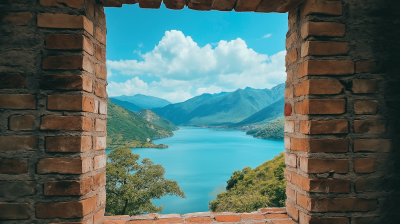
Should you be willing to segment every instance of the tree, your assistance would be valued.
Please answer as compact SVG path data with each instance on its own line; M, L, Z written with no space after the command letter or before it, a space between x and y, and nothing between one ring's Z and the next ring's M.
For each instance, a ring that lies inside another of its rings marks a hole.
M143 159L140 165L138 161L140 156L131 152L129 147L125 146L117 148L108 154L109 161L107 162L106 171L107 176L106 191L107 195L106 202L106 215L140 215L144 213L162 212L162 206L158 207L154 206L150 199L158 199L167 195L174 195L185 198L184 192L181 190L176 181L168 180L164 179L165 170L161 165L157 164L156 165L147 158Z

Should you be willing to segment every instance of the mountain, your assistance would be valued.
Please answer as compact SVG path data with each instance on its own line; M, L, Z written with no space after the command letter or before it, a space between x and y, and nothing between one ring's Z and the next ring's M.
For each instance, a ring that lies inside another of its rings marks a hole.
M171 131L175 131L180 129L173 124L173 123L168 120L161 117L152 111L147 109L145 109L138 111L136 114L148 121L163 127Z
M274 120L267 123L267 124L255 129L246 132L246 134L253 135L253 137L271 140L278 140L283 141L284 137L284 128L285 118L281 117Z
M114 103L127 109L133 112L137 112L138 111L143 109L134 104L126 101L119 100L115 98L110 98L110 100Z
M165 128L155 124L148 121L131 111L123 107L119 106L112 102L113 101L108 100L108 104L107 135L107 147L112 148L121 145L130 145L133 147L148 147L157 146L153 144L150 140L151 139L163 138L173 136L173 132Z
M173 104L160 108L154 108L153 111L162 117L168 119L176 125L193 126L229 126L234 124L240 122L273 103L281 97L283 96L284 88L284 84L281 84L271 89L258 90L250 88L243 89L239 89L233 92L224 92L216 94L203 94L181 103Z
M141 94L137 94L133 96L128 96L124 95L112 98L117 99L122 101L126 101L134 104L143 109L151 109L159 107L163 107L167 105L172 104L168 101L157 97L143 95Z

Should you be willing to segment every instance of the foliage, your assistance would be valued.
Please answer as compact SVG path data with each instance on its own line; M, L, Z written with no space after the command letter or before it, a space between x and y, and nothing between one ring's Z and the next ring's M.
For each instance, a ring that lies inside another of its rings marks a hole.
M157 164L156 165L147 158L143 159L141 163L138 162L139 158L139 155L135 154L126 146L117 148L108 154L109 163L107 161L106 172L107 176L106 177L106 215L140 215L144 213L162 212L162 207L157 207L152 204L151 199L158 199L167 195L174 195L185 198L184 192L179 187L176 181L168 180L164 179L165 170L161 165Z
M178 130L180 129L173 124L173 123L168 120L161 117L152 111L147 109L145 109L137 112L137 114L148 121L163 127L169 130L174 131Z
M139 94L137 94L133 96L128 96L124 95L116 97L113 98L116 99L129 102L134 104L143 109L151 109L165 106L171 104L169 101L156 97Z
M231 177L227 182L226 192L221 193L217 195L217 199L210 202L209 205L211 211L216 212L221 212L228 211L241 213L246 212L251 212L263 207L283 207L285 203L286 195L285 196L286 182L284 175L285 162L284 159L284 154L282 153L272 159L253 169L246 167L241 171L235 171Z
M254 135L255 138L259 138L273 140L278 140L282 141L284 138L284 126L285 120L284 116L274 120L259 128L252 130L249 131L245 134Z

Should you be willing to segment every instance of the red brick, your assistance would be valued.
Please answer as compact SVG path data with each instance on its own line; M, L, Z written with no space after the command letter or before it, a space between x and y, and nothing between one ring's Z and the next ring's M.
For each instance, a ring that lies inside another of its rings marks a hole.
M10 180L6 181L2 180L4 181L0 181L0 197L4 197L15 196L20 197L34 195L36 194L36 182L34 181L14 181Z
M216 221L219 222L237 222L241 221L241 218L239 216L233 215L216 215L215 218Z
M92 170L92 159L90 158L77 159L57 158L42 158L44 159L40 159L37 165L37 173L43 174L46 173L52 173L73 174L82 174L88 172Z
M181 223L183 224L184 222L185 221L181 218L168 218L164 219L160 219L155 222L157 224L174 224Z
M30 218L29 211L29 207L28 203L6 203L0 202L0 220L20 219L28 219Z
M94 159L94 170L101 169L99 168L104 168L106 166L107 158L106 154L102 154L102 155L95 156Z
M96 82L95 87L95 95L100 96L98 97L106 98L107 96L106 88L105 85L101 84Z
M96 175L93 177L93 190L96 190L101 187L106 185L106 175L105 173L101 173Z
M102 28L96 27L96 39L101 43L105 45L106 45L106 32L101 29Z
M297 41L297 36L298 36L297 32L292 33L289 37L286 38L285 46L286 44L286 49L288 49L292 48L292 47Z
M9 12L4 15L2 19L3 24L22 25L29 25L31 20L33 17L32 13L28 12Z
M107 114L107 102L100 101L99 104L99 114Z
M292 108L291 104L286 103L284 107L284 116L291 116L292 112Z
M298 210L290 201L286 200L286 207L287 213L293 220L298 221L298 216L299 212Z
M105 63L106 61L106 51L101 48L100 46L96 45L96 58L100 61Z
M93 35L93 23L84 16L82 15L75 15L61 14L43 13L39 13L37 16L37 23L38 27L52 28L69 29L82 29L86 30L89 34Z
M298 223L292 220L272 220L271 223L274 224L296 224Z
M98 193L96 196L96 205L97 207L101 207L105 205L106 201L106 191L104 186Z
M135 221L130 221L129 224L154 224L155 221L153 220L133 220ZM125 221L117 222L117 221L116 219L114 223L113 221L115 220L111 220L110 219L109 224L124 224L127 222ZM105 220L104 224L107 224Z
M265 216L258 214L240 214L240 218L243 220L265 220Z
M90 54L91 55L93 55L93 44L90 39L83 35L63 34L48 34L46 37L46 47L47 49L68 50L83 50Z
M264 216L268 219L289 219L290 217L286 214L267 214ZM286 209L285 210L286 212Z
M301 78L305 76L312 75L345 75L354 74L354 62L352 61L347 61L325 60L310 60L304 62L299 65L298 72L298 78Z
M25 88L25 84L26 80L25 76L18 74L0 74L0 89L18 89Z
M294 49L290 51L286 54L285 59L285 65L288 66L297 61L298 53L297 54L297 49Z
M91 131L92 129L92 122L91 118L79 116L56 116L48 115L50 116L46 116L42 117L42 120L40 128L42 130L67 130L86 131Z
M161 1L159 0L139 0L139 7L142 8L146 8L159 9L161 5Z
M92 137L90 136L58 136L54 137L46 137L46 152L83 152L88 151L92 149Z
M392 144L391 140L387 139L354 139L353 143L354 147L354 152L363 152L361 151L368 152L391 152L392 150Z
M95 119L95 127L94 129L95 131L104 132L106 131L106 126L107 120Z
M101 79L106 80L107 78L107 71L106 67L102 66L98 64L96 64L95 69L96 77Z
M289 1L285 1L287 2L281 1L281 2L280 6L277 8L276 12L282 13L286 13L292 11L299 5L304 1L302 0L293 0Z
M285 153L285 164L292 167L297 167L297 158L296 154Z
M101 209L97 212L94 214L93 219L93 224L103 224L104 220L105 209L103 209L105 208ZM125 221L124 224L126 223Z
M301 45L301 57L312 56L320 56L339 55L343 55L347 54L349 50L349 46L348 42L339 42L319 41L307 41Z
M237 0L237 2L234 8L236 12L250 12L255 11L260 4L261 0L248 0L250 1L242 0Z
M40 4L44 6L53 6L58 7L62 6L67 5L68 7L75 8L83 7L84 5L84 0L40 0Z
M226 1L215 0L214 2L213 0L213 8L214 10L223 11L230 11L233 9L234 5L236 2L236 0L232 0ZM184 0L164 0L163 2L166 8L171 9L183 9L186 4L186 1ZM128 1L130 0L126 0ZM136 0L132 0L134 1Z
M341 81L333 79L330 79L326 80L307 80L300 83L296 85L295 89L296 91L296 96L309 95L321 95L336 94L340 94L344 88L344 86L339 82Z
M310 182L310 187L308 191L310 192L327 193L350 193L350 190L351 180L333 179L329 178L327 179L312 179Z
M287 78L286 83L291 83L293 79L293 70L288 70L287 73Z
M35 95L19 94L0 94L0 108L11 109L36 109L36 104L37 100Z
M378 101L376 100L358 100L354 102L354 113L357 114L376 114L378 109Z
M105 29L106 25L106 18L103 5L99 4L96 4L95 7L95 20L97 20Z
M303 39L307 38L309 36L323 36L338 37L342 37L345 35L346 25L344 24L332 22L315 22L307 21L301 28L301 35Z
M33 130L33 129L35 118L34 116L30 115L25 116L21 115L13 115L15 116L10 116L9 123L9 129L12 130Z
M91 191L91 178L89 177L84 180L76 181L77 180L65 181L45 181L44 186L44 195L49 196L59 195L60 196L81 196L86 194Z
M302 176L302 175L297 174L287 170L285 170L284 173L285 177L287 181L288 182L293 184L297 186L306 191L309 191L310 187L310 179L307 178Z
M286 185L286 193L287 199L289 199L294 202L296 201L296 191L293 189L288 185ZM268 219L268 215L266 215L267 217Z
M285 121L284 132L287 133L294 133L295 123L294 121Z
M361 158L359 159L354 159L354 171L357 173L371 173L375 171L376 163L376 159L368 158Z
M12 174L21 173L27 173L28 171L28 163L26 162L22 162L18 159L10 159L2 158L4 159L0 160L0 173L8 173Z
M338 152L348 152L348 140L346 139L302 139L292 138L291 141L291 148L292 150L309 152L329 152L333 153Z
M294 24L295 24L297 20L298 10L293 10L288 13L289 14L288 17L288 26L289 30L292 30L294 28Z
M40 203L36 204L36 217L40 219L61 218L80 218L91 213L95 208L95 201L97 200L93 197L88 199L80 201L74 202L68 202L46 203Z
M295 113L298 114L341 114L345 113L346 101L345 99L320 99L322 100L315 99L311 99L309 100L305 100L300 102L296 102L295 107Z
M37 148L37 138L33 136L0 136L0 152L14 151L23 150L36 150Z
M40 82L40 85L41 89L63 90L83 90L88 92L92 92L92 79L88 77L80 75L42 75Z
M87 57L83 56L49 56L44 59L42 65L43 69L64 70L84 70L88 72L93 73L94 71L94 66L92 62Z
M274 0L270 1L261 1L257 8L253 11L258 12L276 12L277 8L278 8L282 1L283 0Z
M106 138L105 136L103 137L95 137L95 149L98 150L105 150L106 148L107 143L106 142Z
M300 16L303 17L312 14L335 15L337 16L342 15L342 4L340 1L336 1L316 0L306 0L301 6L300 12Z
M284 148L289 149L291 148L291 138L288 137L284 137Z
M299 219L300 219L299 223L316 224L349 224L349 219L345 217L311 217L301 212L300 211Z
M284 95L285 99L293 98L293 86L289 86L288 88L288 85L285 89Z
M347 159L318 159L306 158L300 157L300 169L305 172L308 173L333 173L331 172L338 173L348 173L349 168L348 161Z
M307 134L333 134L348 133L348 121L346 120L336 120L320 121L313 120L309 121L300 121L300 133Z
M377 80L371 79L354 79L352 89L353 93L363 94L364 93L378 93L378 84Z
M363 60L361 61L357 61L356 64L356 73L374 73L378 71L379 70L378 63L376 61L368 60Z
M281 213L285 213L286 211L286 209L284 208L262 208L258 210L260 211L258 212L270 214Z
M58 110L77 111L94 112L94 99L85 96L79 95L49 95L47 98L47 109L50 110Z
M387 190L388 186L387 180L386 182L385 179L381 178L375 178L373 179L357 179L354 186L355 190L357 193L362 192L377 192Z
M378 120L354 120L354 132L357 133L381 133L386 131L386 121Z

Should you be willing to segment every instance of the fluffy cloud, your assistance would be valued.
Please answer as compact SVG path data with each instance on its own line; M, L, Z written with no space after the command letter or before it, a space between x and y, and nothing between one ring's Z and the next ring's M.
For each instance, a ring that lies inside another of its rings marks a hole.
M139 61L133 60L107 61L108 70L110 74L118 73L125 75L132 75L136 77L120 83L114 82L110 82L108 89L110 96L124 95L130 95L138 93L151 95L161 97L174 102L185 100L199 94L206 93L214 93L224 91L230 91L240 88L244 88L248 86L255 88L269 88L283 82L286 77L284 62L286 52L283 51L271 56L257 53L246 45L245 41L239 38L229 41L222 40L213 48L210 43L201 48L190 36L186 36L180 31L173 30L166 31L165 35L159 43L153 50L144 54L139 53L143 60ZM142 80L144 76L158 77L159 81L154 81L147 83Z
M266 34L261 38L268 38L272 36L271 32L270 34Z

